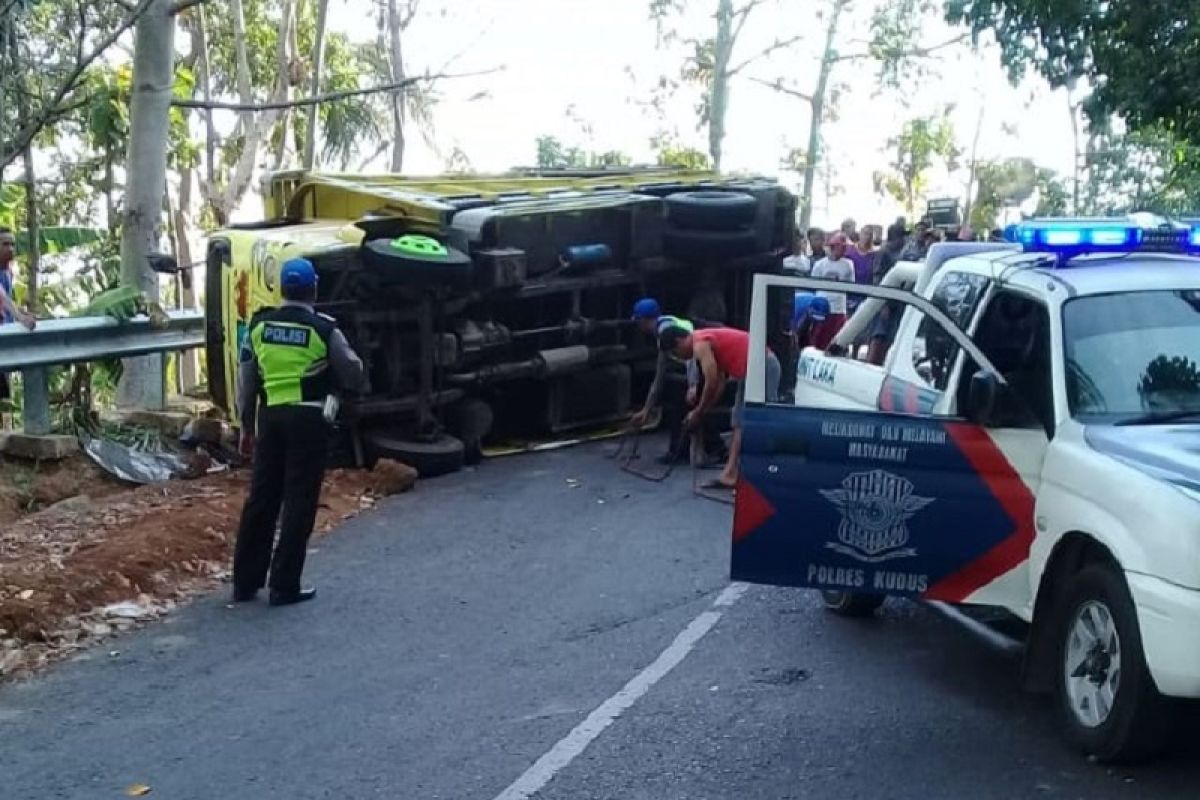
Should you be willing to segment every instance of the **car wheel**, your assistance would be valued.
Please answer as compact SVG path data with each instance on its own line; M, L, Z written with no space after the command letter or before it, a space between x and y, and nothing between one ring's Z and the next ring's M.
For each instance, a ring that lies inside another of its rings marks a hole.
M1146 664L1133 601L1123 577L1110 566L1094 563L1075 575L1056 622L1058 708L1068 736L1087 754L1102 762L1135 762L1151 758L1165 747L1170 733L1172 713L1167 700L1158 693Z
M872 616L885 602L887 596L883 595L826 590L821 592L823 601L826 609L840 616L852 618L862 618Z
M752 224L757 216L758 202L753 196L739 192L715 191L691 191L668 195L665 199L668 220L681 229L708 231L738 231Z
M428 441L401 438L385 431L370 431L363 436L371 457L397 460L417 470L420 478L430 478L458 471L464 466L465 449L462 441L454 436L443 435Z
M710 231L667 228L663 234L663 251L666 256L679 260L700 260L715 261L751 255L757 251L757 240L753 231Z

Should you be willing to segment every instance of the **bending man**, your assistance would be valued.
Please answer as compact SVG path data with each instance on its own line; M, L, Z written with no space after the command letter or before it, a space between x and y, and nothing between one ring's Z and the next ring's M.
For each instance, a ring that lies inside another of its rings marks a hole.
M749 355L750 337L745 331L729 328L719 328L690 332L680 326L666 326L660 333L659 340L660 350L672 353L679 359L696 359L704 378L704 389L695 408L686 416L685 425L688 429L694 429L701 424L705 414L715 405L727 381L738 381L737 396L732 416L732 434L727 461L722 473L711 485L733 489L738 479L745 397L745 380ZM766 398L768 402L777 402L781 368L777 357L767 348L766 355Z

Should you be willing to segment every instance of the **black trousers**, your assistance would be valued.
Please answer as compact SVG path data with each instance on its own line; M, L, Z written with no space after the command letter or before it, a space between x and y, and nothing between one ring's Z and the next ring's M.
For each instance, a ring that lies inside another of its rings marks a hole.
M315 520L328 451L328 427L319 408L304 406L280 406L260 409L250 492L243 510L234 553L233 580L235 590L246 593L266 586L269 568L271 590L287 594L299 591L308 542ZM272 555L277 520L280 524L279 538Z

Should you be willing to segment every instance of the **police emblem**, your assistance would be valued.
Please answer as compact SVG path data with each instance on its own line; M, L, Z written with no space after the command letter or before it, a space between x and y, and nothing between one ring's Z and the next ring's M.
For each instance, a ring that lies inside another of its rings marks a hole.
M921 509L933 502L933 498L922 497L912 494L914 486L909 480L882 470L874 470L869 472L854 473L844 478L841 489L824 489L819 492L838 508L843 517L838 529L838 542L827 542L827 548L864 562L875 563L917 555L915 548L905 548L910 535L905 522Z

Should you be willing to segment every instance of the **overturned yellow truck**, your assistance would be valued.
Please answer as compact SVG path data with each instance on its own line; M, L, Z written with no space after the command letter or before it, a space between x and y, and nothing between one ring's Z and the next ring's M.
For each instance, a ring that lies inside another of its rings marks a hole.
M318 311L334 317L367 366L371 389L367 396L342 398L337 452L342 461L366 466L379 457L398 458L427 475L449 472L480 458L485 442L555 436L624 419L646 389L654 368L655 346L630 320L631 307L643 295L657 298L665 312L745 325L753 273L778 271L792 240L797 200L773 180L654 168L586 171L527 170L499 176L407 177L288 172L269 175L263 182L265 221L218 230L209 239L206 260L207 369L211 396L226 411L234 409L237 353L255 311L278 302L280 264L295 255L310 258L319 274Z

